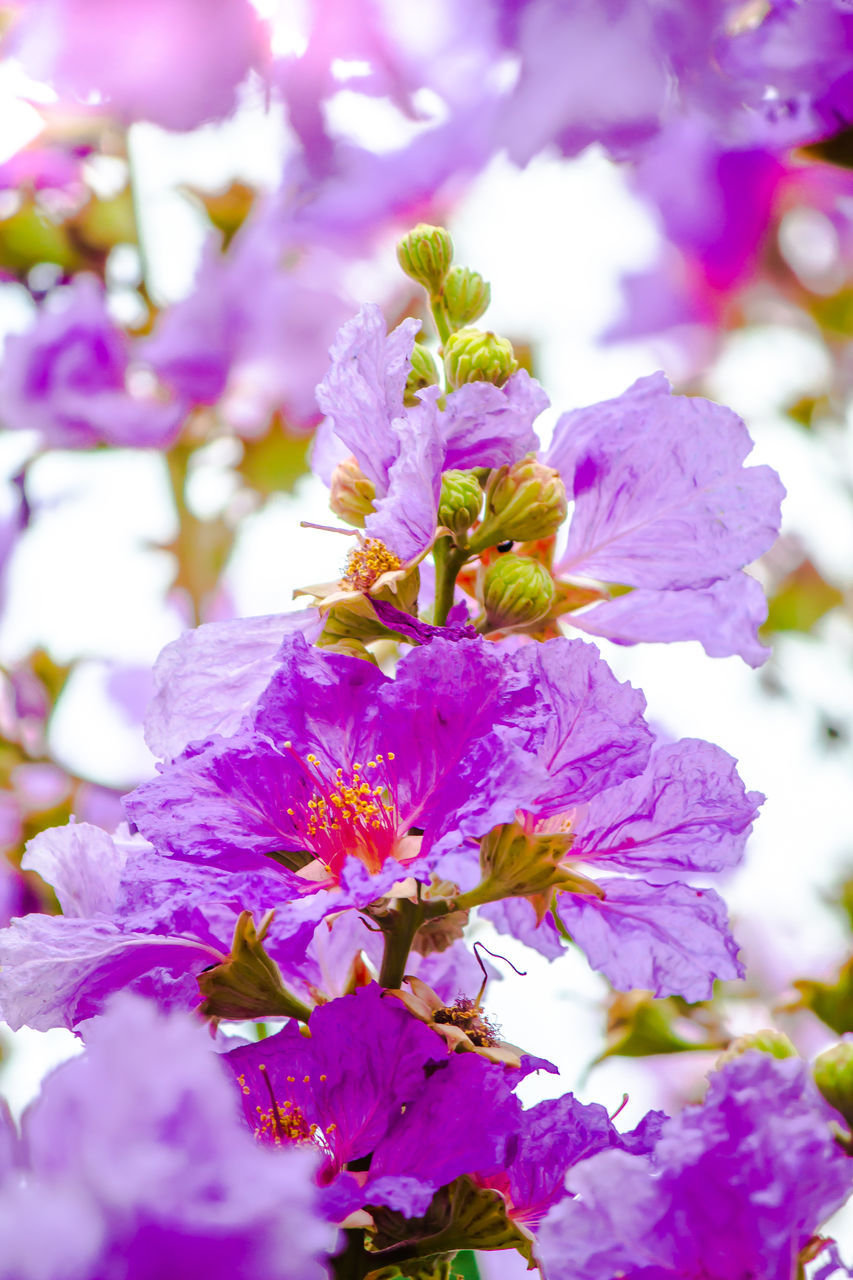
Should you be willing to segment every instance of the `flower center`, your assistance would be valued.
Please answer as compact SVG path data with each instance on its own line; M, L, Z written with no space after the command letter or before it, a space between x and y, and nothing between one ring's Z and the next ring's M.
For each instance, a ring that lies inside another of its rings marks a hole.
M346 563L343 582L357 591L367 592L382 574L402 568L398 557L379 539L369 537L364 539L349 553Z
M308 774L312 790L306 802L286 808L295 833L329 871L338 876L348 853L359 857L372 872L377 871L394 849L398 834L399 820L393 793L391 767L396 753L379 754L364 763L354 763L348 770L338 767L331 778L325 774L317 756L310 752L300 763ZM284 747L296 755L290 742L285 742Z
M328 1145L324 1135L317 1124L308 1122L301 1108L291 1099L285 1099L281 1104L277 1101L267 1068L263 1063L257 1067L263 1079L271 1104L265 1108L258 1104L255 1108L257 1118L255 1122L254 1135L258 1141L278 1146L313 1145L326 1151ZM251 1092L243 1074L237 1079L243 1093L247 1095ZM328 1127L331 1132L336 1128L333 1123ZM289 1081L294 1082L294 1077L288 1077ZM306 1076L305 1084L310 1080Z
M500 1029L485 1015L479 1005L469 998L459 995L452 1006L446 1006L435 1011L433 1021L440 1025L452 1025L463 1030L474 1045L481 1048L491 1047L498 1043Z

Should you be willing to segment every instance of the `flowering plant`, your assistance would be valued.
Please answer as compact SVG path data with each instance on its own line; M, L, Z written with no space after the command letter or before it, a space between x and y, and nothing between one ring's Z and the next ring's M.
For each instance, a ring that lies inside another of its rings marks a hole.
M680 253L701 265L677 297L710 324L756 258L759 233L791 179L790 146L840 146L833 121L848 108L851 17L845 0L769 4L757 19L720 0L690 20L666 0L476 2L465 18L439 3L430 53L418 58L382 0L318 3L296 52L274 56L269 28L249 0L224 0L215 23L198 0L34 0L10 16L5 51L95 120L71 155L58 132L0 176L28 183L23 249L0 228L0 263L38 302L0 365L0 412L24 452L0 518L0 572L29 530L31 470L51 451L153 450L164 457L175 507L173 587L190 626L158 656L144 730L157 770L101 796L51 758L49 720L70 673L35 652L6 672L0 709L14 861L0 877L0 1016L11 1029L72 1034L83 1048L50 1075L19 1121L0 1106L0 1280L148 1280L165 1275L281 1280L472 1280L537 1269L549 1280L824 1280L846 1272L827 1224L853 1191L853 1046L843 1041L812 1063L778 1030L734 1034L721 1011L751 977L724 897L765 798L724 748L699 737L674 737L606 659L619 651L696 640L707 656L761 667L769 655L766 590L750 567L775 546L785 490L735 411L701 394L675 394L663 371L644 375L617 396L555 415L526 348L487 326L491 282L459 262L447 229L421 220L396 242L397 281L360 302L359 273L403 216L440 206L500 148L522 166L547 146L571 157L592 142L633 165L635 188L656 203ZM202 202L213 227L188 296L161 307L144 274L122 299L139 323L122 325L116 261L125 230L144 259L132 160L139 127L185 132L225 118L256 93L287 108L292 135L280 185L262 196L239 184ZM700 1096L625 1118L561 1080L544 1038L497 1024L495 982L526 996L568 956L610 999L607 1058L714 1052ZM239 618L220 574L239 533L233 511L206 519L192 505L193 481L209 450L239 440L240 495L253 512L306 471L310 495L327 488L330 515L313 510L295 549L341 537L340 573L330 582L300 582L291 612ZM336 130L335 97L386 98L416 127L400 149L376 154ZM800 1002L840 1035L852 1030L849 962L834 984L799 979ZM685 156L701 197L723 199L722 226L671 185L672 155ZM50 285L39 289L45 192L55 194ZM119 194L100 197L87 163L118 158ZM758 229L731 209L738 174L746 178ZM115 701L135 699L128 672L115 681ZM614 75L602 90L600 51Z

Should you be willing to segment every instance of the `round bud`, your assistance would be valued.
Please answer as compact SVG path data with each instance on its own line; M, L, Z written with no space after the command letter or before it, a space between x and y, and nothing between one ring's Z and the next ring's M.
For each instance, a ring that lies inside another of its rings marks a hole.
M420 223L397 243L398 261L404 272L421 285L432 295L437 294L441 288L451 263L453 254L453 246L451 236L444 228Z
M509 466L495 470L487 492L486 507L483 522L470 540L471 549L478 552L506 541L532 541L552 536L563 522L567 513L567 500L565 487L557 471L531 456Z
M719 1067L751 1050L761 1051L779 1059L798 1056L795 1046L787 1035L774 1029L764 1029L756 1032L745 1034L734 1039L720 1056L715 1065Z
M813 1065L814 1082L827 1101L843 1115L848 1124L853 1125L853 1043L842 1042L820 1054Z
M443 294L447 318L453 330L472 325L484 314L490 303L490 286L479 273L468 268L457 266L450 270L444 283Z
M483 602L489 626L493 630L506 630L527 625L547 615L553 601L555 592L553 580L547 568L537 560L506 554L487 567L483 581Z
M374 510L375 486L362 472L354 456L350 456L335 467L331 477L330 496L330 507L333 512L348 523L356 527L364 527L365 518Z
M416 392L424 388L439 383L439 375L435 360L427 348L419 343L415 343L411 358L411 368L406 383L404 394L404 402L407 406L411 407L418 403Z
M479 516L483 497L483 492L476 475L469 471L451 470L443 473L438 511L438 523L456 534L462 534L467 531Z
M449 388L457 389L466 383L482 381L501 387L519 367L514 355L512 345L509 341L491 332L464 327L449 337L444 349L444 362Z

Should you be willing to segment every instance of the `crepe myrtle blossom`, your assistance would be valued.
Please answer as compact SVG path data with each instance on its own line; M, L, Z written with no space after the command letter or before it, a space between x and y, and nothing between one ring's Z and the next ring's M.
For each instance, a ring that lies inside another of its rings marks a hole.
M769 651L757 641L757 629L766 616L766 602L760 584L742 569L769 548L778 533L783 489L775 472L767 466L742 466L753 444L743 423L731 410L698 397L673 396L663 373L641 379L615 399L562 415L544 460L560 473L573 506L565 548L557 554L553 572L562 579L607 583L630 589L569 617L573 625L621 644L698 639L710 656L740 655L753 667L761 664Z
M66 102L98 100L98 110L109 112L127 125L141 119L174 130L185 131L228 115L236 105L238 88L253 66L260 65L264 54L264 30L250 0L218 0L216 22L211 24L206 0L29 0L7 44L32 78L49 82Z
M147 1280L158 1275L183 1274L227 1278L264 1276L276 1280L321 1280L323 1256L334 1249L335 1233L318 1213L313 1173L319 1160L311 1150L266 1151L245 1130L230 1082L204 1031L184 1015L163 1015L139 997L124 995L87 1028L85 1053L56 1068L24 1115L20 1140L7 1117L0 1113L0 1231L3 1241L0 1274L10 1280L89 1280L95 1276Z
M315 471L335 489L335 467L351 457L374 490L373 508L364 520L364 535L385 549L388 571L417 561L426 553L435 538L442 473L447 470L499 466L513 462L539 446L531 424L548 403L543 390L521 369L500 388L487 382L469 383L443 397L437 385L420 390L413 405L405 405L404 396L419 321L406 319L388 335L382 313L375 304L366 304L355 318L343 326L331 350L331 368L317 389L317 402L327 416L318 433L312 461Z
M425 1212L436 1190L463 1175L500 1193L514 1222L533 1227L565 1193L564 1170L592 1153L614 1145L645 1151L658 1122L650 1116L634 1134L620 1135L599 1105L583 1106L570 1094L525 1112L512 1090L531 1069L551 1064L522 1058L522 1070L511 1070L472 1054L449 1053L444 1041L374 985L317 1008L310 1019L308 1038L291 1023L265 1042L239 1047L224 1056L224 1063L234 1072L248 1126L259 1142L281 1148L300 1146L320 1152L323 1162L317 1174L326 1212L336 1220L363 1206L385 1205L413 1217ZM547 1168L534 1168L535 1149L553 1154ZM369 1173L350 1172L351 1163L369 1159Z
M30 330L7 338L0 374L0 415L6 427L15 430L35 429L43 446L62 448L87 448L100 444L128 447L165 447L174 442L186 413L182 404L133 393L128 387L129 343L109 316L102 287L93 277L82 273L43 304Z
M849 1161L834 1140L828 1122L834 1114L817 1093L805 1063L796 1058L780 1059L752 1050L713 1073L705 1102L668 1121L649 1157L612 1150L598 1154L569 1172L566 1185L577 1195L559 1202L544 1220L537 1242L546 1280L610 1280L614 1275L679 1280L741 1280L746 1276L761 1276L763 1280L795 1280L799 1257L828 1216L844 1202L852 1189Z

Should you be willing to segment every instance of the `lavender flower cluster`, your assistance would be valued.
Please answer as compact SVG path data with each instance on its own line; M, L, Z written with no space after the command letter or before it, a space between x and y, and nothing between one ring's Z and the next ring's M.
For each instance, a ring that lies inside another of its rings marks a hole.
M715 981L744 975L715 879L738 863L763 797L746 789L730 756L708 741L667 739L646 722L644 695L616 678L591 642L564 635L566 625L622 643L698 637L707 651L761 662L762 592L744 568L774 540L783 488L769 467L744 465L752 441L734 413L706 400L672 395L663 374L642 380L617 399L562 415L544 452L534 426L548 399L502 337L473 327L487 302L484 281L452 263L448 233L422 224L400 242L400 264L426 291L441 346L438 364L412 319L388 333L379 308L367 305L339 331L317 400L325 414L312 459L353 539L341 580L304 588L310 606L289 615L205 624L166 647L146 728L159 772L125 798L126 823L112 834L82 821L45 831L30 842L23 865L54 887L62 915L25 914L0 934L0 1010L11 1027L80 1029L86 1053L55 1071L17 1133L7 1118L2 1133L2 1276L51 1280L183 1274L284 1278L448 1275L465 1251L511 1251L550 1280L771 1277L791 1280L810 1257L836 1266L819 1227L852 1190L842 1117L819 1093L808 1067L786 1045L743 1046L713 1073L705 1101L674 1118L652 1111L630 1132L570 1093L524 1108L515 1090L531 1072L557 1070L535 1050L499 1039L469 931L477 914L552 960L573 945L618 989L705 1000ZM240 1021L249 1038L222 1032Z

